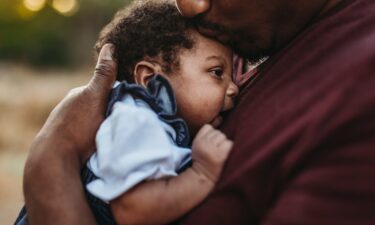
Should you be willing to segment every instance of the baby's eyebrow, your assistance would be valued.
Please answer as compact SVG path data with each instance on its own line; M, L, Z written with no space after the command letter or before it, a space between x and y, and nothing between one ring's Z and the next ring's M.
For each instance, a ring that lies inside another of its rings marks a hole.
M226 61L223 57L215 55L210 56L206 57L206 61L214 60L218 60L224 64L226 65Z

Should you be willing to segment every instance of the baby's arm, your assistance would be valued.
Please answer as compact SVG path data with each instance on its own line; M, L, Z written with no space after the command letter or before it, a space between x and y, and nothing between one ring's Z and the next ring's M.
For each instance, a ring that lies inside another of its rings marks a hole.
M188 212L202 201L210 192L214 186L220 174L224 163L232 147L232 142L226 138L224 134L214 128L210 125L205 125L198 133L193 142L192 151L193 165L178 176L172 178L143 182L116 199L110 202L111 208L117 224L150 224L154 225L161 224L166 224L173 221Z

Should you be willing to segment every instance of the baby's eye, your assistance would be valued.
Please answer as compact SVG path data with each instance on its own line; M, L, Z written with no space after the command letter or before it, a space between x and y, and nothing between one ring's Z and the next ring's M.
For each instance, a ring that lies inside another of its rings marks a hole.
M210 69L210 73L211 73L215 76L219 78L222 78L224 72L222 68L215 68L211 70Z

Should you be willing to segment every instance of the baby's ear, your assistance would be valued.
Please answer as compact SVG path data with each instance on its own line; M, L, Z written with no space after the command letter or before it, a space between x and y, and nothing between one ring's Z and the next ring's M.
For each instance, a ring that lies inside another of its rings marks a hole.
M156 74L160 74L162 70L161 71L161 67L158 63L147 61L141 61L137 63L134 69L134 75L135 83L142 86L147 87L148 81Z

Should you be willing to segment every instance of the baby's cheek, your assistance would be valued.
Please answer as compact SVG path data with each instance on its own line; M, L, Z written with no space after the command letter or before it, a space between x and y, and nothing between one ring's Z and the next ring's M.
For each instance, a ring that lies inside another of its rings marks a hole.
M205 111L205 115L207 122L212 122L212 120L218 116L222 110L224 106L224 99L212 99L212 101L210 103L209 107L205 107L207 108L203 111Z

